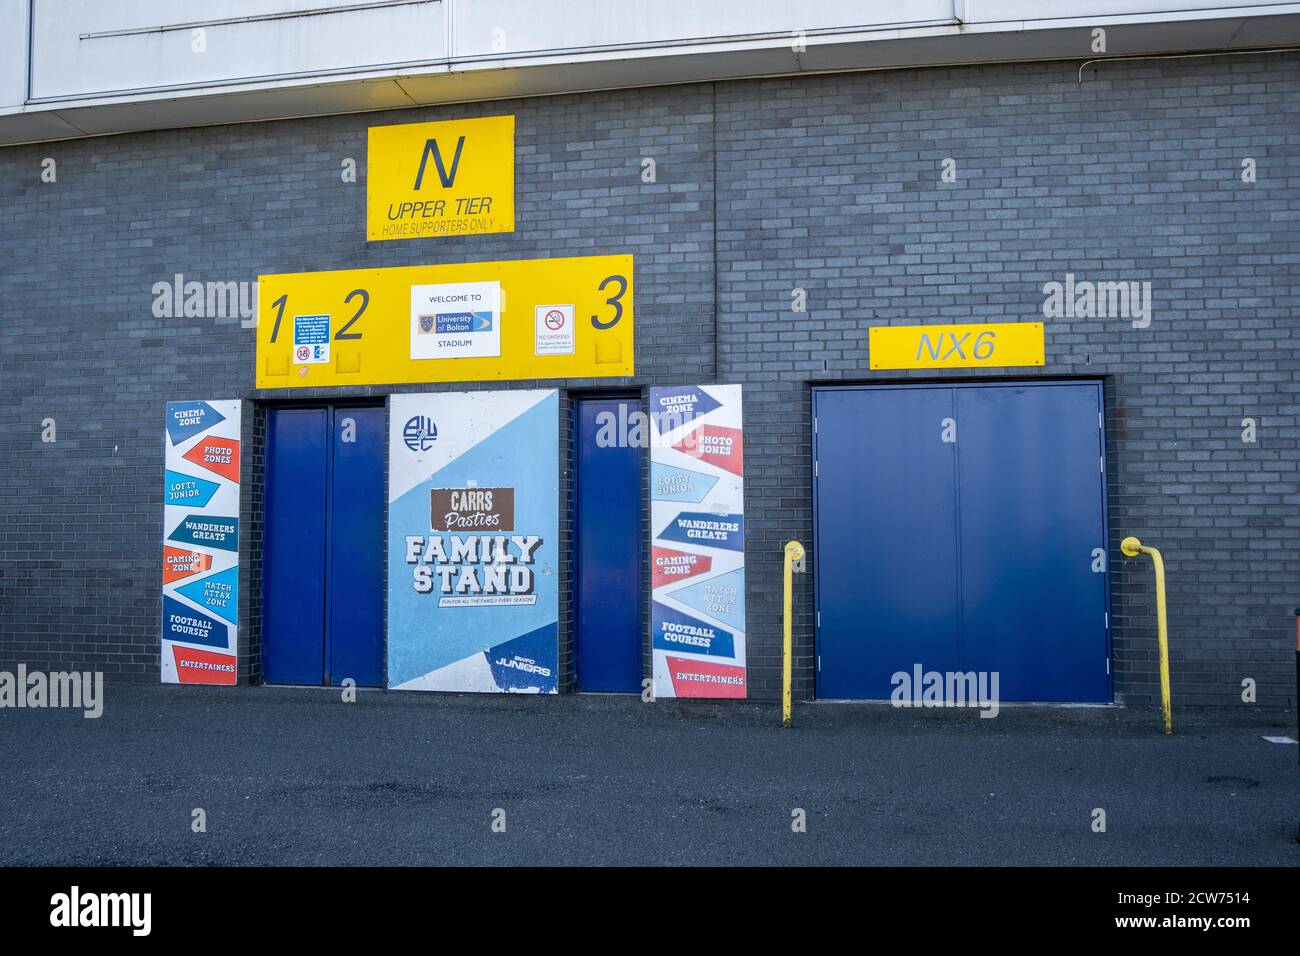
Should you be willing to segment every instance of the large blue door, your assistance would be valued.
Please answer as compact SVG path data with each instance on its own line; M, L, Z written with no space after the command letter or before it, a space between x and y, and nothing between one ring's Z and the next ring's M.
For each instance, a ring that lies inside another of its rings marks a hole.
M633 400L590 399L577 402L575 418L575 634L577 685L580 691L639 692L644 672L640 620L639 580L641 547L640 450L623 442L603 447L596 441L604 414L622 423L639 408Z
M1102 702L1110 699L1103 468L1100 385L1073 384L956 388L963 613L961 631L963 670L999 672L1001 697L1006 700Z
M816 395L817 519L815 569L819 591L817 696L832 699L890 697L892 673L911 670L915 661L939 670L956 669L958 607L954 446L941 440L942 423L953 416L952 390L899 388L867 391L853 389L819 390Z
M319 684L323 682L325 617L327 464L329 410L324 408L268 409L267 415L264 570L264 610L262 640L262 668L265 681L276 684Z
M1002 701L1106 701L1110 695L1104 475L1100 385L1093 383L826 388L814 390L818 697L829 698L887 698L896 672L997 672Z
M267 413L267 457L265 507L264 608L262 643L263 675L269 684L337 684L350 677L360 686L381 686L383 669L384 451L385 432L384 411L379 407L270 408Z
M384 457L386 431L383 407L345 407L333 409L332 459L329 518L329 587L328 666L326 682L336 686L349 677L359 686L381 686L383 682L384 570L384 529L385 507Z

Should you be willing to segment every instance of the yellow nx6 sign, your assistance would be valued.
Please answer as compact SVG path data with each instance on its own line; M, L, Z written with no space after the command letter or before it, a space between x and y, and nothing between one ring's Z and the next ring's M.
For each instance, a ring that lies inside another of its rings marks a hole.
M256 383L258 389L437 382L614 377L633 375L633 256L607 256L473 263L259 276Z
M871 369L900 369L1043 366L1045 362L1044 326L1042 322L1018 323L875 327L869 328L869 358Z
M367 237L368 241L509 232L514 230L514 116L502 116L462 120L374 127L368 133L367 206Z

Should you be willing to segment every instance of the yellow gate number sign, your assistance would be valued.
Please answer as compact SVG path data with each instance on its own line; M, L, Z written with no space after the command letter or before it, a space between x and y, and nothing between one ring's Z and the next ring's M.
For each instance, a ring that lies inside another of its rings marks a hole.
M267 275L259 277L256 373L257 388L321 387L436 382L612 377L633 376L633 256L614 255Z
M1044 324L1040 322L1015 323L873 327L869 329L869 360L871 369L902 369L1041 366L1045 364Z
M373 127L368 130L367 187L367 239L372 241L510 232L514 231L514 116L497 117Z

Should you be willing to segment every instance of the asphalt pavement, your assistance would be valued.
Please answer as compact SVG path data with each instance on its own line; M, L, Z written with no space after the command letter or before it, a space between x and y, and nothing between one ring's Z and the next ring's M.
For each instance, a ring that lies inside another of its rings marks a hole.
M1264 735L1295 735L1295 714L1249 708L1176 713L1176 734L1165 739L1155 710L1130 708L1004 707L994 720L960 710L899 710L883 704L798 704L795 728L782 731L774 704L643 701L636 697L572 695L553 697L442 695L361 690L356 703L343 703L340 690L256 687L224 688L108 684L102 718L85 720L79 711L0 709L0 863L35 865L705 864L917 865L1298 865L1300 788L1296 746L1268 743Z

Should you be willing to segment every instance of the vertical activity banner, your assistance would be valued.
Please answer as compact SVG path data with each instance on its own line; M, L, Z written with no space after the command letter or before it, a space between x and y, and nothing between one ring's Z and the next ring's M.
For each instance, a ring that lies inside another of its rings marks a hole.
M556 390L515 390L394 395L390 399L388 530L388 686L395 689L474 692L554 693L558 692L559 402Z
M654 692L656 697L746 698L742 388L738 384L651 389L651 529L652 591L651 630Z
M238 619L238 530L240 507L240 449L241 401L170 402L166 405L161 677L165 683L234 685L237 681Z

